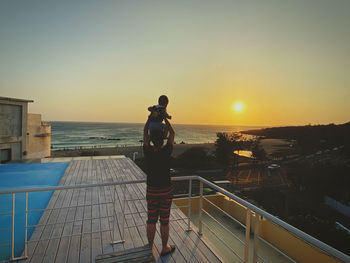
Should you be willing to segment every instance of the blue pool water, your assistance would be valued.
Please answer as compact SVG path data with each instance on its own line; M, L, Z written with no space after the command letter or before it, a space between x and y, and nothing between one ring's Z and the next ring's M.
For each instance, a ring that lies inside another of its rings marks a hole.
M69 163L65 162L63 163L43 163L21 164L12 164L0 165L0 190L14 190L28 188L38 188L58 185L60 180L66 169ZM23 193L15 195L15 256L17 257L21 255L24 248L25 227L25 194ZM53 191L47 191L45 192L38 192L28 193L28 209L45 209L52 195ZM4 231L0 230L0 261L9 259L11 254L11 247L4 244L11 243L11 231ZM8 195L0 194L0 213L12 213L12 194ZM11 228L12 226L12 214L8 215L0 215L0 229ZM28 214L28 225L33 225L37 224L43 212L34 212ZM28 229L28 241L33 232L34 228Z

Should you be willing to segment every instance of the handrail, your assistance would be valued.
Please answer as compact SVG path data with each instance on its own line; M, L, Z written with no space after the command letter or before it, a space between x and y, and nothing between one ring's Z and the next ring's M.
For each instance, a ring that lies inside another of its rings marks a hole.
M199 180L226 196L249 208L253 211L257 213L266 218L272 222L282 227L297 237L303 240L317 248L322 250L330 255L342 260L345 262L350 262L350 256L347 255L324 243L287 223L250 203L235 195L222 188L203 178L199 176Z
M320 249L328 254L346 262L350 262L350 256L343 253L315 238L298 229L278 218L272 215L258 207L252 204L233 194L209 181L201 177L196 175L190 176L180 176L171 178L172 181L193 180L198 180L214 189L222 194L248 208L288 231L295 236L317 248ZM147 179L140 179L138 180L132 180L112 182L99 183L89 184L84 184L63 186L59 186L40 188L30 188L14 190L4 190L0 191L0 194L11 194L31 192L63 190L86 188L100 187L120 185L131 184L145 183Z
M67 190L72 189L89 188L98 187L111 186L129 184L145 183L147 179L142 179L138 180L119 181L115 182L98 183L90 184L80 184L76 185L60 186L47 187L37 188L27 188L15 190L6 190L0 191L0 194L9 194L16 193L35 192L45 191L62 190Z
M0 191L0 194L7 194L31 192L49 191L58 190L67 190L71 189L88 188L98 187L111 186L128 184L132 184L145 183L147 179L140 179L138 180L128 180L124 181L108 182L103 183L83 184L71 185L63 186L65 185L59 186L46 187L32 188L25 188L14 190L4 190ZM177 177L171 177L172 182L173 181L179 181L184 180L195 179L199 180L200 176L179 176Z

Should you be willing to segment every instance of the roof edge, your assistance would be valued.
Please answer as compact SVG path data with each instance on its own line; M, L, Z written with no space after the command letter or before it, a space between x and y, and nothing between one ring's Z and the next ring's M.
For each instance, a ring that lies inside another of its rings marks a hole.
M16 98L4 97L0 97L0 100L4 100L14 102L25 102L30 103L35 101L32 100L20 99Z

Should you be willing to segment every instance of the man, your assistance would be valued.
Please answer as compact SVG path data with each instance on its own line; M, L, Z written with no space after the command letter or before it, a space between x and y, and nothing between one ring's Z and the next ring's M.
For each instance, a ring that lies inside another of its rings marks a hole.
M164 147L164 133L161 129L157 130L153 130L149 135L149 121L147 121L144 127L144 145L143 147L146 164L147 184L147 194L146 194L148 214L147 225L147 236L150 248L152 249L158 218L160 217L160 230L162 242L162 247L161 256L165 256L175 251L175 245L168 245L169 231L169 221L170 211L173 195L173 186L171 185L170 174L170 163L174 140L175 133L168 120L165 118L165 125L169 132L169 134L166 145ZM153 144L153 146L150 145L150 140Z

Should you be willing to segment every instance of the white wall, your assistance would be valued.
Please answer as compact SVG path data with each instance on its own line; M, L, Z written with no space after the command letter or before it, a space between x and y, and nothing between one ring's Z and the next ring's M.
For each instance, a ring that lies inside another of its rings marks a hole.
M45 123L42 123L40 114L28 114L27 121L27 145L26 149L27 153L24 159L30 159L50 157L51 153L51 126Z

